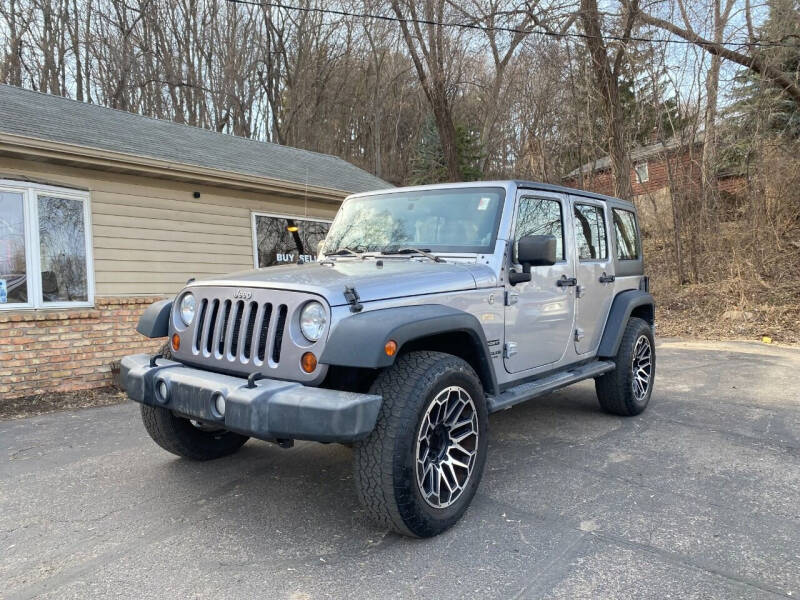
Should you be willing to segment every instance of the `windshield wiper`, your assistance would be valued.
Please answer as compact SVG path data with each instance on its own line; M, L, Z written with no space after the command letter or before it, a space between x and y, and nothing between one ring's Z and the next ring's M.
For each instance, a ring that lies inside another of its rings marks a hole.
M395 249L391 248L384 248L381 252L382 255L400 254L416 254L421 255L435 262L446 262L444 259L431 253L429 249L422 249L409 247Z
M326 256L341 256L350 255L360 257L362 253L356 250L352 249L348 247L344 247L339 249L334 252L326 253Z

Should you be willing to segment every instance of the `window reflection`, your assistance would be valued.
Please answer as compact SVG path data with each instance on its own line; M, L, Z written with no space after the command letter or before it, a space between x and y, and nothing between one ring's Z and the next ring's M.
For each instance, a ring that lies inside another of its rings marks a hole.
M28 290L26 272L24 213L23 197L22 193L0 192L0 304L18 303L23 304L28 302Z
M295 262L301 258L305 261L316 261L319 242L324 239L330 226L327 222L302 219L256 215L256 241L259 267L264 267Z
M518 242L520 238L529 235L552 235L557 239L556 256L560 259L564 260L563 237L563 229L561 203L555 200L523 198L520 202L516 231L514 238L514 252L516 256Z
M88 301L86 242L83 204L81 201L40 195L38 199L42 294L43 302L76 301Z
M469 188L462 189L388 193L350 199L344 203L326 240L325 251L331 254L346 247L353 250L374 252L411 246L438 252L488 252L493 248L503 197L503 190L494 188Z
M633 260L638 259L638 243L636 229L635 217L633 213L629 211L618 209L613 209L613 215L616 243L616 254L618 259L623 260Z
M607 247L606 232L603 209L596 206L577 204L574 207L576 243L580 260L594 260L607 258Z

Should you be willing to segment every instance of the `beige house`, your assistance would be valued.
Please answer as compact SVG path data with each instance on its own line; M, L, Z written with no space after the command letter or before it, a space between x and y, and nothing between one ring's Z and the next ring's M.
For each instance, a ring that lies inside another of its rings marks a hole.
M313 256L341 200L349 193L387 187L387 183L336 157L245 139L11 87L0 85L0 400L54 390L89 388L110 383L113 362L125 353L153 349L153 343L134 333L135 323L144 307L156 298L174 294L190 277L200 278Z

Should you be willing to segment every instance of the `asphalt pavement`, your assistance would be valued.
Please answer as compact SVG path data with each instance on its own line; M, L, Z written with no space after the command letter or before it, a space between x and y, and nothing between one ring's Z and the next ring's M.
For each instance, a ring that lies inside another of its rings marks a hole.
M0 597L7 598L431 598L759 598L800 597L800 351L746 343L659 342L655 395L643 416L625 419L600 413L591 383L586 382L491 416L488 466L472 506L457 526L435 539L411 541L368 523L353 491L350 448L301 442L289 450L253 440L234 456L208 463L192 463L165 453L147 438L134 403L0 422Z

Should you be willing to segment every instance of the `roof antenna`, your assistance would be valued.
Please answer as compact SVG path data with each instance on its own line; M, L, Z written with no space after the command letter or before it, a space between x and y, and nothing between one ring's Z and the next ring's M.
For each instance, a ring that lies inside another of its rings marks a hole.
M304 200L304 216L308 217L308 185L309 169L307 165L306 167L305 189Z

